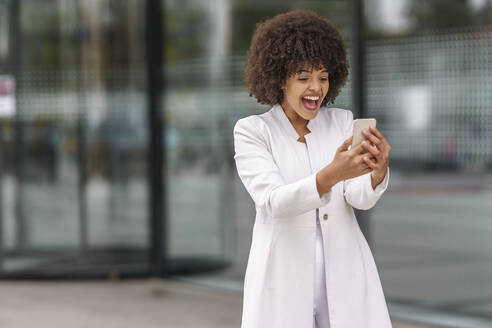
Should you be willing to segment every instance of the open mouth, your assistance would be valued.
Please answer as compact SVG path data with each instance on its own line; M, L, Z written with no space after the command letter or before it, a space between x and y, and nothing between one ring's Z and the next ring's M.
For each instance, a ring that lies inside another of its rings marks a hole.
M317 109L320 101L320 96L318 95L308 95L310 96L305 96L301 99L303 104L306 109L313 111Z

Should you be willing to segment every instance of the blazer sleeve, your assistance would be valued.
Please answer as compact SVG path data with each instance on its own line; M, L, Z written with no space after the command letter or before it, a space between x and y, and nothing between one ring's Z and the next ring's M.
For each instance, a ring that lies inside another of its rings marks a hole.
M388 187L389 177L389 167L382 182L373 190L371 180L371 172L351 179L344 180L343 184L345 200L353 207L362 210L367 210L373 207ZM349 138L353 132L353 113L347 109L346 114L347 114L344 133L345 135L345 139Z
M292 183L284 183L277 166L257 123L251 120L255 116L241 119L235 125L233 131L235 153L234 157L238 174L246 189L257 206L264 210L270 217L287 217L296 216L327 204L330 200L331 190L320 196L316 186L316 172Z

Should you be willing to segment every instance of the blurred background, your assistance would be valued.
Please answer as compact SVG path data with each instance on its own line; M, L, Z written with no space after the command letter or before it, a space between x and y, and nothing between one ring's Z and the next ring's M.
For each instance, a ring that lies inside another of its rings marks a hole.
M244 81L246 54L256 22L296 8L313 9L341 30L351 54L355 48L363 55L362 65L351 65L350 79L333 106L353 110L357 117L374 117L392 146L390 187L366 219L365 232L375 257L392 317L441 327L492 327L492 0L365 0L361 16L354 12L354 0L269 1L247 0L0 0L0 279L65 279L162 277L218 290L241 292L254 222L254 206L235 170L232 128L239 118L270 110L249 97ZM354 111L353 76L362 78L362 108ZM354 26L363 33L354 39Z

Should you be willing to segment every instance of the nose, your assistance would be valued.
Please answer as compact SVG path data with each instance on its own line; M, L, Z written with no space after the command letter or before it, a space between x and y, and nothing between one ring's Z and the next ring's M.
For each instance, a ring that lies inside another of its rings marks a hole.
M322 87L321 83L317 79L313 79L313 80L309 86L309 90L312 92L317 92L321 93L322 89Z

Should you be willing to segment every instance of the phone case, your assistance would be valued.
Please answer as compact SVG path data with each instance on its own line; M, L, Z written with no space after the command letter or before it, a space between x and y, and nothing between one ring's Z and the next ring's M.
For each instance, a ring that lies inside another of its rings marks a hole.
M367 129L371 126L372 126L376 127L376 123L377 123L375 118L367 118L365 119L358 119L354 120L353 129L353 138L351 147L353 148L354 147L361 143L362 141L366 139L364 135L362 133L363 130ZM366 150L362 151L366 153Z

